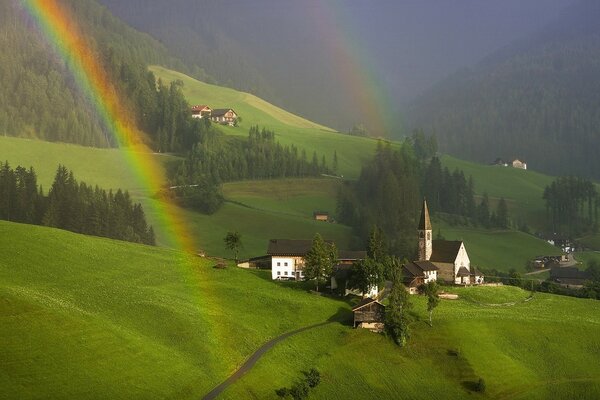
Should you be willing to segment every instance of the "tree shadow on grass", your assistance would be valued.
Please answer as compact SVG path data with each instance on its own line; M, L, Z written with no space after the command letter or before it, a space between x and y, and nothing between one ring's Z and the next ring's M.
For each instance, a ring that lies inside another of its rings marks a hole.
M353 322L353 314L351 310L347 308L341 307L339 307L336 313L328 318L327 321L330 322L338 322L342 325L347 326L351 326Z

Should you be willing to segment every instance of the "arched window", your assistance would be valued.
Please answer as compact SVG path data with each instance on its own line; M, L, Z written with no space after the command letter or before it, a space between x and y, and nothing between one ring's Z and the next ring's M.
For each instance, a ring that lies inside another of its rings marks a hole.
M420 238L424 238L424 232L422 231L420 231L419 236Z
M427 240L431 240L431 232L427 232Z

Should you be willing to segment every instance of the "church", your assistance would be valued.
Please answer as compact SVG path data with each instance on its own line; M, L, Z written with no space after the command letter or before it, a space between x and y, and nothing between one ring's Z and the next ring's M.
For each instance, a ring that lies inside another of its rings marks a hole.
M431 281L442 281L446 283L459 285L480 284L484 282L484 275L472 265L463 241L432 240L432 227L426 201L424 199L418 228L419 250L419 259L403 265L404 284L414 293L417 287Z

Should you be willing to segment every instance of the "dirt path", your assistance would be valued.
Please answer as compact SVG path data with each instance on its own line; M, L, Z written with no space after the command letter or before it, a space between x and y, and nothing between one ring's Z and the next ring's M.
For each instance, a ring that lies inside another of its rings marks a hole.
M292 331L283 334L270 340L264 344L252 354L240 368L231 375L223 382L217 386L201 399L205 400L211 400L216 398L220 394L229 386L234 383L250 370L263 355L276 344L289 337L307 330L315 328L338 321L328 321L308 326Z

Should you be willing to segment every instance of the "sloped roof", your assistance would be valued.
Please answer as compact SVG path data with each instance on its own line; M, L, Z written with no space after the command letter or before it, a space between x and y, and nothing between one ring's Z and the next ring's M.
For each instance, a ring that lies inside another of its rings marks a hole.
M431 262L453 263L456 259L462 243L462 241L432 240L432 253L430 259Z
M419 226L419 230L431 230L432 228L428 209L427 205L426 200L423 200L423 204L421 213Z
M350 261L355 260L364 260L367 256L367 252L365 251L355 251L342 250L338 251L338 259L341 260L346 260Z
M550 271L550 275L551 279L577 279L584 280L589 279L589 274L585 271L581 271L576 267L552 267Z
M471 274L471 275L478 276L484 276L484 274L478 269L474 266L472 265L470 266Z
M207 105L195 105L190 108L194 111L199 111L203 110L207 108L210 110L211 110L209 106Z
M464 276L469 276L470 274L469 270L465 267L460 267L458 271L457 272L457 276L461 277Z
M417 265L413 262L409 262L406 264L404 264L402 270L403 276L410 278L413 277L423 277L424 275L423 270Z
M212 110L211 116L214 117L222 116L226 114L227 112L231 111L235 113L235 112L233 109L229 108L227 109L216 109Z
M422 260L418 261L413 261L412 263L416 265L423 271L435 271L439 270L439 268L429 261L425 260Z
M363 299L362 301L352 308L352 311L356 311L372 303L376 303L380 305L380 306L384 308L386 307L375 299L369 298L365 298L367 299Z

